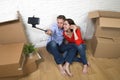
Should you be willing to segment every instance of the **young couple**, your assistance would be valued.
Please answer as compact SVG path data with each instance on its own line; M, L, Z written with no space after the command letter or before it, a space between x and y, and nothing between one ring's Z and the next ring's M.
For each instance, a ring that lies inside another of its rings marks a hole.
M59 15L57 18L57 23L52 25L50 29L46 30L48 31L45 33L49 35L48 41L46 47L47 51L52 54L56 63L57 64L60 71L62 75L67 75L72 76L72 72L71 74L69 67L70 69L70 64L74 61L78 61L83 63L83 73L87 73L88 64L87 62L85 48L84 40L82 38L80 28L76 26L73 20L71 19L66 19L64 15ZM76 55L78 53L80 54L80 58L77 58ZM65 42L63 42L64 40L65 38ZM67 55L64 55L65 54Z

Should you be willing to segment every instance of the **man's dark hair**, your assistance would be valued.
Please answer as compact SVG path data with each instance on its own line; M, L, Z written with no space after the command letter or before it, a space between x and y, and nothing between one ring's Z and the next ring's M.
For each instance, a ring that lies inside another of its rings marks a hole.
M58 19L62 19L65 20L66 19L64 15L60 15L56 18Z

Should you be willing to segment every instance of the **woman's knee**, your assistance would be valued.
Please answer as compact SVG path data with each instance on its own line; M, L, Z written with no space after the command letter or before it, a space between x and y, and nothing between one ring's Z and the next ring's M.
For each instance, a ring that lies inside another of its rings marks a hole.
M83 44L82 44L78 46L78 49L83 50L87 49L85 48L87 47Z

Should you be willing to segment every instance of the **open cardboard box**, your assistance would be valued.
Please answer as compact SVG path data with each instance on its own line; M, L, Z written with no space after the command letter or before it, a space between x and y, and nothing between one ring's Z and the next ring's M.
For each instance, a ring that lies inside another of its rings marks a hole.
M120 19L116 18L107 18L101 17L98 19L97 20L95 24L95 35L98 37L106 37L111 38L120 37Z
M22 65L21 69L23 66L23 64L25 60L25 57L23 53L23 48L25 43L27 43L27 39L25 33L24 28L21 21L19 20L21 19L16 19L14 20L2 23L0 23L0 55L1 53L0 60L0 77L5 77L21 75L23 74L23 71L21 70L19 70L21 65Z
M22 21L21 23L20 19L17 19L12 21L1 23L0 24L0 44L14 43L21 42L22 43L26 43L27 42L27 38L25 34L25 28L23 26Z
M120 12L105 11L91 11L93 12L89 12L88 16L90 17L88 18L91 18L93 22L94 23L95 23L94 29L95 27L95 31L94 35L98 37L107 37L111 38L114 37L112 38L116 37L120 37Z
M0 24L0 56L1 54L0 59L0 80L5 80L3 79L8 80L12 79L14 80L13 78L17 79L18 76L22 76L23 75L28 74L36 70L37 68L36 60L38 60L41 58L33 57L33 59L27 59L27 61L23 53L23 51L24 43L25 45L28 41L25 33L25 29L20 18L19 16L19 18L14 20L1 23Z
M120 39L120 12L104 11L92 11L94 12L89 12L88 17L91 18L91 19L95 25L94 24L95 31L93 37L92 41L91 39L91 44L92 48L91 51L92 51L94 56L97 57L102 57L111 58L120 57L120 41L119 43Z

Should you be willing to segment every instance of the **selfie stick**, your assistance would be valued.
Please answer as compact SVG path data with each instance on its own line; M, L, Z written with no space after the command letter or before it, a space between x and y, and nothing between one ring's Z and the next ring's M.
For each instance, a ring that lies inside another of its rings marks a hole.
M35 28L45 32L48 31L37 27L35 27L37 26L32 24L32 28Z
M42 31L46 32L48 31L37 27L36 28L36 24L39 24L39 18L32 16L34 17L28 17L28 23L32 25L32 27L38 29Z

